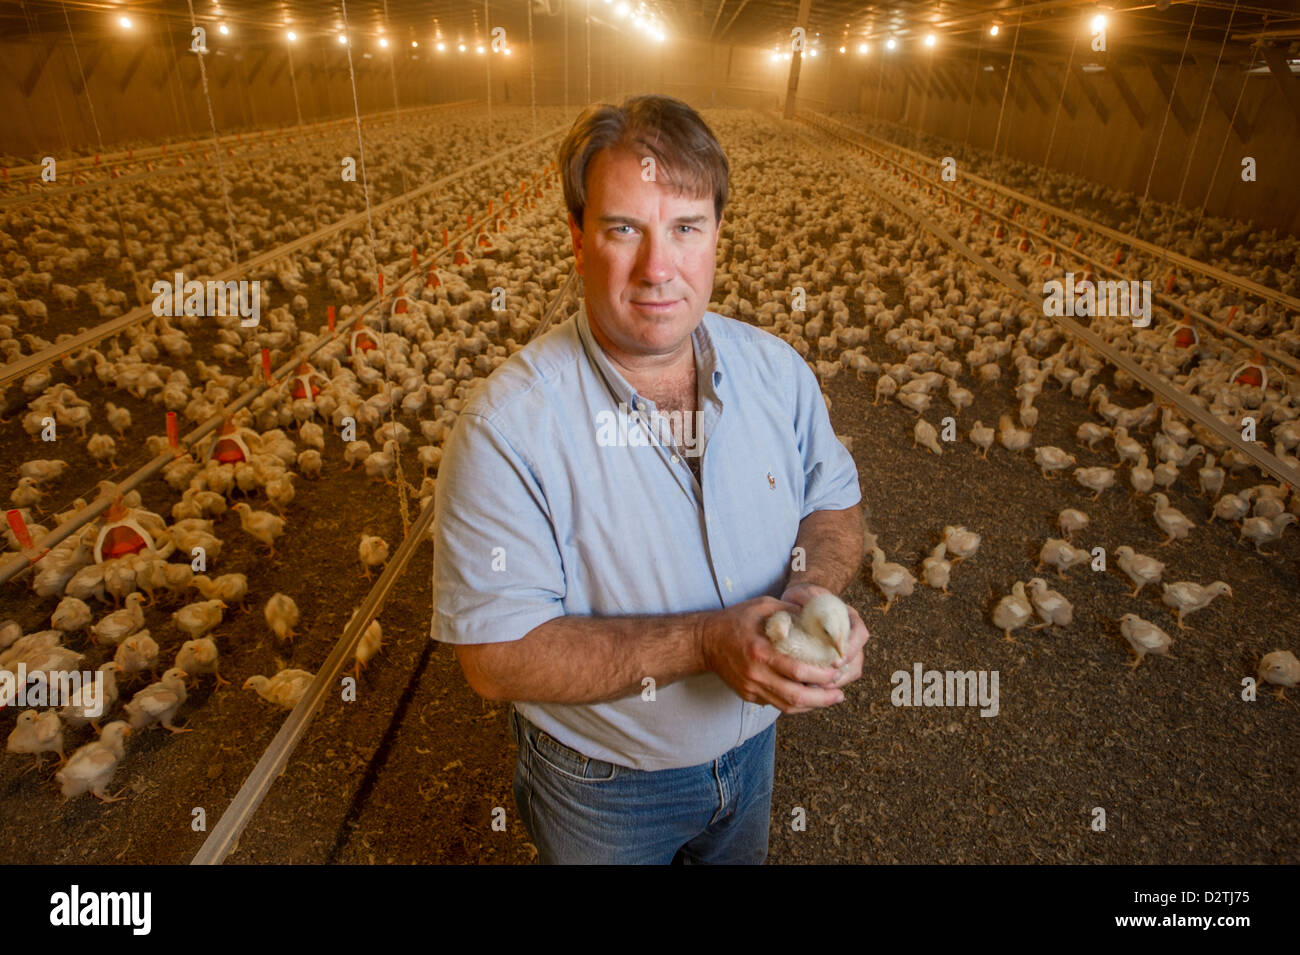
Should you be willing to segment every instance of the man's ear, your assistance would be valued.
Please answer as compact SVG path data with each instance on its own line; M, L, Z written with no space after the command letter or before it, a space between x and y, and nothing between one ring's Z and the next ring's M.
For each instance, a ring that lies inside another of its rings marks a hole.
M581 227L577 223L571 212L568 217L568 223L570 230L574 250L575 262L575 269L580 276L584 275L583 248L583 235Z

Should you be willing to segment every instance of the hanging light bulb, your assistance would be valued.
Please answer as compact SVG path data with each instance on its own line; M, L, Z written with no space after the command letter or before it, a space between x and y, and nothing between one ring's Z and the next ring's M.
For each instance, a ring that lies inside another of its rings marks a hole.
M859 44L858 49L859 54L866 54L869 50L869 46L865 42Z
M221 35L229 35L230 33L229 27L224 23L219 23L218 30Z
M895 39L891 37L886 42L886 49L893 51L896 47L896 43Z
M927 34L925 37L924 42L927 47L931 47L935 46L936 42L936 38L934 34Z
M125 16L119 17L119 23L122 28L128 30L133 28L133 24L130 18Z
M297 34L291 30L287 32L287 38L291 43L297 40Z
M993 24L990 29L989 32L991 36L998 36L1000 27L996 24Z
M388 45L388 41L385 37L380 37L379 42L379 46L382 48L386 48Z

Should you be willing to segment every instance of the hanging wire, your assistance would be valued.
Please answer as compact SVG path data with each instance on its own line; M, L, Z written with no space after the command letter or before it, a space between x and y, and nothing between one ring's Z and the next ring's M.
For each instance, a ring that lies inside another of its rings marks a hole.
M485 57L487 105L487 143L489 154L493 148L492 125L492 93L491 76L492 36L489 15L489 0L484 0L484 27L488 35L488 45Z
M393 101L396 124L398 128L400 141L406 143L407 139L404 121L398 95L398 89L395 72L395 59L400 48L395 42L388 57L393 97ZM402 184L402 193L409 191L406 173L406 162L398 162L398 169ZM389 23L388 0L384 0L383 5L385 29Z
M1073 60L1078 40L1079 31L1072 31L1074 36L1062 83L1060 95L1054 116L1047 148L1035 187L1035 192L1040 199L1044 197L1043 184L1047 171L1062 108L1071 74Z
M182 125L177 100L175 85L176 78L175 74L180 70L175 58L174 46L172 43L164 42L163 46L171 54L172 68L171 66L172 82L167 83L167 88L176 128L180 129ZM163 25L161 16L155 16L153 20L155 30L159 36L165 36L165 29Z
M99 152L104 153L103 139L97 120L92 97L88 84L88 79L81 60L67 10L66 2L62 2L61 6L72 44L74 55L81 79L82 87L88 106ZM142 299L134 259L129 253L124 221L116 188L110 188L109 192L114 208L119 227L119 234L125 260L128 264L131 282L137 296L138 301Z
M304 124L300 106L299 94L296 79L295 67L292 52L292 45L286 46L298 131L302 131ZM307 186L313 221L314 229L320 229L318 204L315 198L312 182L312 176L308 173Z
M966 128L963 140L963 147L969 146L969 135L975 107L978 100L977 89L981 76L981 60L984 31L980 29L975 66L975 74L971 89L971 99L968 114Z
M526 0L528 20L529 56L531 99L532 134L535 138L537 134L537 116L535 67L532 0Z
M1234 0L1231 12L1209 81L1203 101L1201 112L1196 131L1187 155L1187 163L1184 170L1176 200L1176 204L1181 205L1186 185L1192 166L1192 162L1214 90L1214 86L1227 42L1228 41L1239 0Z
M380 276L365 160L365 155L355 73L350 40L346 45L353 97L365 202L372 273L377 284ZM403 469L400 443L396 443L396 424L394 404L389 390L389 419L393 426L395 449L393 453L400 511L404 537L411 525L407 492L408 488ZM341 0L345 36L351 34L347 12L346 0ZM379 299L378 309L383 321L383 332L388 333L387 319L383 312L383 293ZM385 384L388 384L389 367L386 361L384 369Z
M52 90L49 98L53 103L55 109L56 119L63 143L64 153L71 155L73 150L66 126L64 122L62 111L59 101L60 97ZM29 29L29 39L35 48L36 33L35 28L35 17L29 13L25 3L22 8L22 13ZM49 59L54 59L54 50L51 50ZM51 37L50 43L54 42Z
M1214 188L1219 169L1234 129L1235 120L1247 87L1250 71L1254 69L1261 55L1260 49L1256 47L1239 89L1236 101L1228 123L1220 150L1212 169L1211 177L1204 198L1201 202L1193 228L1192 243L1197 239L1204 215Z
M590 0L586 0L586 103L590 104L592 100L591 93L591 50L590 25L591 21L590 10Z
M1010 59L1008 64L1006 81L1000 106L992 151L996 157L1000 138L1000 132L1005 111L1006 104L1011 84L1016 52L1018 47L1018 37L1024 13L1018 13L1017 22Z
M237 238L232 207L222 159L215 119L204 62L206 52L197 54L202 84L212 133L213 147L228 223L233 265L239 265ZM191 19L192 28L197 26L192 0L187 0Z
M1137 219L1133 229L1134 236L1141 236L1141 225L1150 192L1151 185L1164 136L1177 92L1179 79L1199 9L1199 3L1193 0L1193 10L1178 67L1170 92L1156 145L1152 155L1152 160L1142 198L1139 204Z
M569 18L568 13L570 0L564 0L563 24L564 29L564 109L567 117L569 106L569 71L570 67L569 52Z

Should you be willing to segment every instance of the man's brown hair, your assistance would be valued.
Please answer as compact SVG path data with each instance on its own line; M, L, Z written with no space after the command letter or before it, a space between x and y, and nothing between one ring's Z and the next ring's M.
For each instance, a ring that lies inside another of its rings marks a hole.
M639 155L654 157L655 181L675 186L693 198L713 197L716 222L720 222L728 197L729 166L725 154L710 128L693 108L678 99L660 95L644 95L627 98L621 106L594 103L583 111L559 147L558 162L566 204L577 225L582 228L587 196L585 177L591 159L604 148L626 148Z

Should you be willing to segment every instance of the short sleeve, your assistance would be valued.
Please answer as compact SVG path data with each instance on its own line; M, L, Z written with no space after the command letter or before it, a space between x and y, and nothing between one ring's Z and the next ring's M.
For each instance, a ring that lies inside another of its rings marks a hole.
M820 387L812 371L798 353L791 348L790 353L794 368L795 388L795 430L805 477L805 488L800 520L817 511L846 509L860 502L861 498L858 470L851 454L835 434Z
M564 614L562 601L566 592L563 568L548 510L537 476L507 439L488 419L475 413L461 414L443 452L435 492L432 638L461 645L519 640L535 627Z

